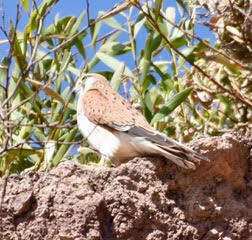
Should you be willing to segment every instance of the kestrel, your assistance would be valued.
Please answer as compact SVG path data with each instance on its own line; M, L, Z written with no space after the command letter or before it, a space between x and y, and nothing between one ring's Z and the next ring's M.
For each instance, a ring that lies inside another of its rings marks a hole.
M195 169L195 163L208 159L185 146L169 138L156 130L151 126L140 112L136 109L124 98L112 89L106 78L101 75L93 73L89 73L81 77L78 81L75 88L79 96L77 106L77 119L79 130L86 139L92 148L98 151L101 155L103 161L109 159L116 166L128 161L136 156L155 155L160 155L172 161L183 168L191 169Z

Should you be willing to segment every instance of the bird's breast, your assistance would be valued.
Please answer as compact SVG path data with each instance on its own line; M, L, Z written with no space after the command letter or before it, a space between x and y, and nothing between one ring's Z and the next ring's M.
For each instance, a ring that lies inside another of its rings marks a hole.
M123 162L127 161L129 159L139 155L139 154L136 150L132 140L128 133L115 130L116 129L107 128L103 126L97 125L89 120L85 115L83 111L78 111L77 120L79 129L81 133L86 139L90 145L92 147L98 151L103 155L111 159L114 164L118 165Z
M78 113L77 118L78 125L79 129L82 134L86 139L91 146L92 147L98 151L104 156L108 157L109 158L113 158L121 147L121 142L117 135L112 132L114 131L111 131L103 126L97 125L92 122L87 118L83 112L82 113Z

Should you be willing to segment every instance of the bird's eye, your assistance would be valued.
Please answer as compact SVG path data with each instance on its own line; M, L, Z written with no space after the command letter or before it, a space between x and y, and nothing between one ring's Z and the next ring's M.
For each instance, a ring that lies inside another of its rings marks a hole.
M87 76L83 75L85 76L81 76L79 82L81 85L84 85L87 79Z
M86 81L87 80L87 76L84 75L82 78L82 81Z

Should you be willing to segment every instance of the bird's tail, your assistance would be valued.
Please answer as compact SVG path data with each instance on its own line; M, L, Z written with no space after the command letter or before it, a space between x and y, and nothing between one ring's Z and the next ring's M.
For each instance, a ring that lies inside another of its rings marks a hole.
M182 167L188 169L195 169L195 163L199 163L202 160L209 161L208 159L201 155L195 152L189 148L183 145L176 142L174 142L174 144L170 146L165 145L161 145L156 143L156 146L163 150L159 152L163 155L163 156L169 160L173 161L173 162Z
M198 163L202 160L205 161L209 161L209 159L196 152L192 150L188 147L156 131L151 131L138 127L136 127L131 130L131 133L137 136L145 137L144 138L144 139L149 141L153 144L152 147L155 151L157 153L172 161L178 165L184 168L190 169L194 169L196 168L194 163Z

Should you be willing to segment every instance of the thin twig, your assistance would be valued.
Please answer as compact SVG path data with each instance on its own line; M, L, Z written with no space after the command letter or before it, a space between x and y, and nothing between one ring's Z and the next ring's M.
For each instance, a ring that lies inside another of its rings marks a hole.
M22 123L18 124L14 122L6 122L7 126L14 127L18 125L18 126L25 127L29 127L46 128L55 128L59 129L66 128L70 129L77 128L76 126L70 125L70 123L65 124L63 125L59 125L59 121L58 121L56 122L55 122L47 124L36 124ZM71 121L75 121L77 120L73 120Z
M118 5L113 8L98 18L95 22L96 23L106 19L112 17L117 14L128 9L132 4L130 1L127 1L121 5Z
M17 149L20 145L21 146L25 144L41 144L42 146L47 144L50 143L55 143L61 145L77 145L82 143L83 141L84 140L74 141L67 142L57 141L28 141L24 140L24 141L18 143L10 147L6 150L1 150L0 152L0 156L3 152L8 151L13 149ZM32 149L41 150L38 148L34 148ZM42 149L45 147L41 148Z
M2 0L1 3L1 11L2 9L1 13L3 14L1 14L2 20L2 28L6 30L5 21L5 13L4 0Z
M86 4L87 14L88 25L90 25L90 15L89 6L90 8L89 0L86 0Z

